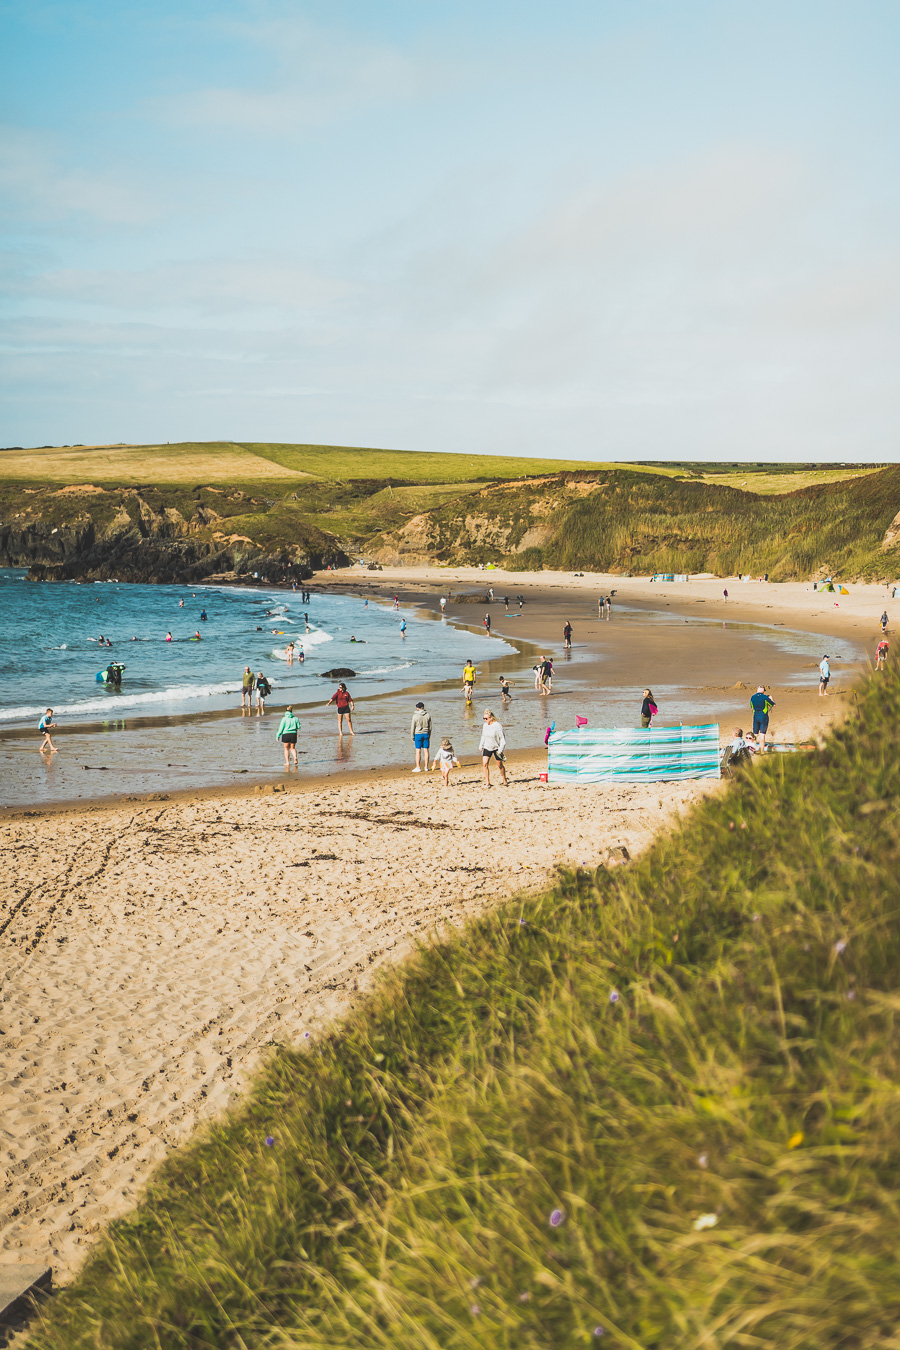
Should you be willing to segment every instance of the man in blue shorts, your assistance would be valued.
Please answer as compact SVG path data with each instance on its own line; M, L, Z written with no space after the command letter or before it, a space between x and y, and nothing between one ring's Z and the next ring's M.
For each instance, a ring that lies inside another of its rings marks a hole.
M767 694L764 686L759 686L755 694L751 697L750 702L753 713L753 733L759 736L762 749L765 749L766 740L769 724L769 712L775 701Z
M428 772L429 764L430 735L432 728L432 720L430 715L425 709L424 703L418 701L411 722L411 734L415 750L415 766L412 772L417 773L424 771ZM424 766L421 762L424 753Z

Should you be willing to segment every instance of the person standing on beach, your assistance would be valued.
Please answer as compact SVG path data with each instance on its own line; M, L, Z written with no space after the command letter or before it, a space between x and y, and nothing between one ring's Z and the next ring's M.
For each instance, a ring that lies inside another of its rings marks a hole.
M284 751L285 769L290 770L290 756L293 757L294 768L297 768L297 741L301 723L293 712L293 708L289 705L286 709L278 729L277 737L282 743Z
M549 657L545 657L542 662L540 668L540 686L539 691L541 694L548 695L552 693L552 686L553 668L552 661Z
M640 714L642 728L649 729L651 725L652 718L658 714L658 708L655 703L653 694L649 688L645 688L643 692L643 697Z
M251 668L248 664L244 671L242 681L242 711L246 702L247 711L252 710L252 697L255 685L255 678Z
M471 703L475 686L476 676L476 670L473 663L470 658L464 667L463 676L463 689L467 703Z
M479 748L481 752L485 785L490 787L490 764L492 758L496 760L503 784L508 785L504 756L506 741L502 726L490 710L485 710L483 717L483 727Z
M752 734L761 738L760 743L764 751L769 724L769 711L776 703L767 693L764 686L759 686L755 694L751 696L750 703L753 714Z
M886 633L888 624L888 616L886 611L884 611L881 616L880 623L882 633Z
M540 692L541 688L541 673L542 665L544 660L543 656L539 656L537 661L533 667L534 681L534 688L536 692Z
M444 788L449 786L449 776L452 767L460 767L460 762L455 756L452 744L448 738L444 738L432 764L432 770L440 768Z
M490 635L491 627L491 618L489 613L486 613L483 621L485 629L487 634Z
M45 714L40 720L38 729L42 736L42 740L39 749L42 752L58 753L58 748L53 745L51 735L51 730L56 728L57 725L53 719L53 712L52 708L48 708Z
M271 692L271 688L270 683L262 671L259 671L255 683L257 699L257 714L261 715L265 713L265 700Z
M428 772L429 760L430 736L432 728L431 715L426 711L424 703L418 702L412 717L411 726L411 737L413 741L415 752L415 766L411 772L415 773ZM424 766L421 760L424 753Z
M499 679L501 695L504 706L509 702L511 698L509 681L505 676L501 675Z
M611 616L611 595L607 595L605 599L605 617L608 622Z
M603 619L605 601L603 596L601 595L598 600L598 619Z
M440 598L440 608L442 616L445 612L447 603L447 597L442 595Z
M889 650L889 643L886 638L882 638L879 642L876 651L876 657L875 670L885 669L886 658Z
M292 665L294 660L295 650L295 644L292 640L287 646L285 650L285 655L288 665Z
M407 624L405 619L402 619L400 625L399 629L401 636L405 638L406 628L407 630Z
M345 683L341 682L335 692L331 697L327 706L335 703L337 712L339 736L343 736L343 720L346 716L350 736L354 735L352 724L352 714L355 705Z
M564 646L567 649L571 649L571 639L573 630L571 624L568 620L563 628Z
M723 598L724 602L727 602L728 596L728 591L726 587L724 590L723 588Z
M819 665L820 678L819 687L819 696L828 696L827 691L827 687L830 680L830 665L827 653L823 658Z

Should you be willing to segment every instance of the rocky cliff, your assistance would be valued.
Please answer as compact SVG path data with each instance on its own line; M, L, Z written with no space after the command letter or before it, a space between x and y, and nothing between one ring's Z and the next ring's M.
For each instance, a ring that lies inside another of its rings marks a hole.
M109 580L189 584L210 580L238 580L256 575L272 581L305 579L316 567L347 561L338 539L301 521L279 520L275 529L268 508L282 504L219 489L197 489L190 493L164 492L155 489L103 488L85 484L68 487L24 487L6 490L0 505L0 567L26 567L31 580Z

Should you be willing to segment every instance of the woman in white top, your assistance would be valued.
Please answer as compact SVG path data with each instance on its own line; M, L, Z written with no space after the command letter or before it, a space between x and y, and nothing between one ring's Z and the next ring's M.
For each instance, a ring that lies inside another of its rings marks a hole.
M508 784L504 760L504 754L506 742L502 726L490 710L485 710L483 717L483 726L480 743L480 748L482 756L484 779L487 786L491 786L489 770L492 757L497 762L503 785Z

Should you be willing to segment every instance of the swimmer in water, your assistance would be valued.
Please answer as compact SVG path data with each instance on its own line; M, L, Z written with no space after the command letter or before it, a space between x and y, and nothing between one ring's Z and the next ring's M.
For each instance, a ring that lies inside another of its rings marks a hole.
M165 641L168 642L172 642L173 640L171 632L169 631L166 636Z
M207 612L203 609L200 616L201 621L207 621L208 617Z
M195 631L195 633L193 636L193 640L201 641L201 636L199 632L200 631Z
M184 607L184 601L182 598L179 602L179 607L182 608Z
M293 664L295 652L295 645L293 641L290 641L285 650L285 656L289 665Z

